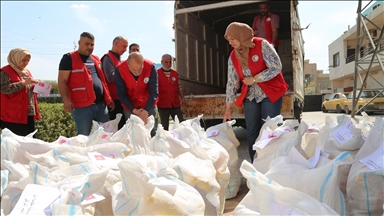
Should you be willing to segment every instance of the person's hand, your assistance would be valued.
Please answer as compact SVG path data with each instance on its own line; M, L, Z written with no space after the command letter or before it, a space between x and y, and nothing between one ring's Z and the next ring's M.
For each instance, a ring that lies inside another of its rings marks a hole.
M249 85L248 86L258 82L257 76L253 77L252 76L250 77L244 77L243 82L245 85Z
M113 100L112 100L110 104L107 106L111 109L109 110L112 111L115 109L115 104Z
M72 102L71 104L70 100L64 100L64 111L72 113L73 107Z
M147 124L148 120L148 112L146 110L142 109L139 116L144 122L144 124Z
M24 79L22 81L23 85L25 86L29 85L33 83L36 83L34 79L29 77L30 78Z
M227 121L227 120L231 120L232 116L232 103L227 103L226 105L226 109L223 120L223 123Z
M182 106L186 106L187 104L186 100L185 99L184 97L181 101L180 99L180 105Z
M36 83L35 84L42 82L41 80L37 79L31 78L32 83Z

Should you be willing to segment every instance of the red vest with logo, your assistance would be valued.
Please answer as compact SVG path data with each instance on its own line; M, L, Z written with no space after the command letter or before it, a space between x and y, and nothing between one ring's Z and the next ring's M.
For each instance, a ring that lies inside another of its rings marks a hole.
M72 61L72 69L69 77L68 84L68 91L71 102L74 108L81 108L86 107L90 105L95 102L96 98L95 91L94 93L93 83L90 70L86 66L83 62L80 55L77 51L75 51L70 53ZM103 95L105 103L108 105L112 102L106 83L105 77L101 68L101 63L98 57L94 55L90 55L94 63L97 72L102 84L104 93Z
M108 81L106 78L107 85L111 96L113 100L118 100L117 94L116 91L116 86L114 82L108 82ZM101 59L101 63L102 62L104 57L107 56L110 58L115 69L120 62L118 58L111 52L107 52Z
M1 120L5 122L15 123L20 124L27 124L28 120L28 110L29 106L28 95L28 90L25 86L23 89L15 93L11 94L5 94L1 93L0 101L1 105ZM8 75L12 83L19 82L23 80L16 71L9 65L8 65L0 69L5 71ZM38 108L37 99L37 95L38 94L34 93L34 103L36 114L33 119L40 119L40 112ZM28 71L29 76L32 78L32 74ZM31 85L34 86L33 82Z
M283 77L282 72L281 72L276 76L269 81L261 82L256 83L263 91L273 104L275 102L284 95L288 88L288 84L285 81ZM263 38L254 37L253 40L255 47L249 49L248 64L249 68L253 76L254 76L265 70L267 67L264 61L262 53L262 44ZM240 80L244 80L244 76L240 62L236 57L234 50L230 56L234 67L236 70ZM244 100L247 94L248 90L248 85L242 85L241 93L239 97L235 103L238 106L242 106ZM256 55L258 56L258 60L255 62L251 59Z
M158 75L158 87L159 89L158 102L157 104L158 108L176 108L180 107L180 99L178 93L178 73L172 69L171 68L169 80L162 68L157 69Z
M264 24L267 35L267 36L266 40L270 43L272 43L272 32L271 19L271 14L267 14L264 20ZM256 24L258 21L260 17L261 16L256 16L253 25L253 29L256 29ZM277 37L274 46L280 46L280 42L279 41Z
M150 95L148 83L149 81L153 64L150 60L144 59L143 69L139 76L137 81L129 69L127 60L121 62L118 66L118 70L121 76L121 77L125 84L127 91L128 98L136 109L140 108L144 108ZM122 104L123 108L131 112L126 106ZM153 106L157 104L156 100Z

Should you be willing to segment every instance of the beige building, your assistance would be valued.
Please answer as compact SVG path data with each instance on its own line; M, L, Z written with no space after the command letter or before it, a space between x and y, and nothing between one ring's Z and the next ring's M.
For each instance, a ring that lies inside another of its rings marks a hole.
M311 60L305 60L304 63L304 89L305 95L321 95L323 90L328 90L332 89L332 87L331 82L329 78L329 74L327 74L323 73L323 70L317 70L317 65L316 63L312 63L308 62Z
M357 26L355 25L351 28L343 33L344 34L331 43L328 48L329 52L329 66L331 85L334 91L343 92L353 90L354 82L355 62L356 34ZM368 76L367 80L364 87L368 89L378 89L383 87L379 83L384 84L384 74L379 64L377 58L372 65L370 72L372 77ZM384 4L379 4L382 2L377 2L369 8L369 12L366 17L378 27L382 28L384 23ZM361 46L359 58L365 63L363 64L358 64L366 71L372 58L373 49L368 37L366 35L363 40L360 42ZM380 34L380 29L377 29L372 23L365 21L368 29L373 40L379 42L380 45L379 50L379 55L381 59L381 62L384 62L384 40L378 41ZM361 76L357 78L357 88L361 87L366 73L361 69L359 72ZM361 25L360 34L364 34L363 25Z

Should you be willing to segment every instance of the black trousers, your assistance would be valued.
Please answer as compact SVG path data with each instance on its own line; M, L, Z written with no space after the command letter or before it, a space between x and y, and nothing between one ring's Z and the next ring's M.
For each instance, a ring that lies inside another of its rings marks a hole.
M118 100L114 100L115 108L112 112L108 106L109 116L110 120L111 120L115 119L117 114L119 113L123 115L120 121L119 120L118 129L121 129L124 125L126 121L125 118L123 108L120 101Z
M180 107L177 108L158 108L158 111L160 116L161 124L165 130L168 130L169 126L169 116L171 116L173 120L175 120L175 116L177 116L179 121L180 122L184 121Z
M7 128L13 132L14 133L20 136L25 136L35 131L35 124L34 117L32 116L28 116L27 124L23 124L7 122L0 120L1 128L2 129Z

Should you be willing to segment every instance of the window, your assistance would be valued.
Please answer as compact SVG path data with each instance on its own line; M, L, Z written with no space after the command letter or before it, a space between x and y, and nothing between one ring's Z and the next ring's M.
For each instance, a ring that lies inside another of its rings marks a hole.
M329 82L325 81L321 81L318 83L320 90L327 90L329 86Z
M336 94L333 99L339 99L339 95L337 94Z
M333 55L333 67L336 67L340 65L340 61L339 52Z

